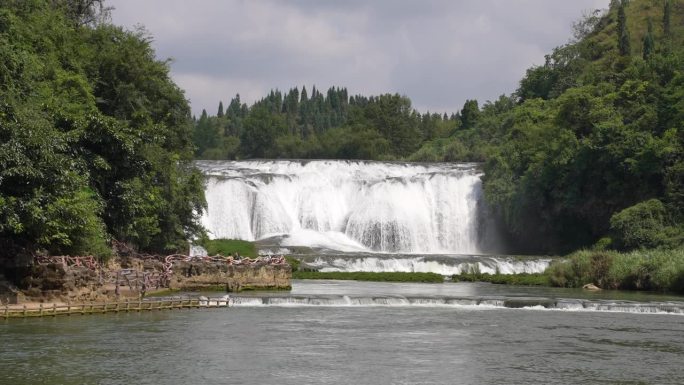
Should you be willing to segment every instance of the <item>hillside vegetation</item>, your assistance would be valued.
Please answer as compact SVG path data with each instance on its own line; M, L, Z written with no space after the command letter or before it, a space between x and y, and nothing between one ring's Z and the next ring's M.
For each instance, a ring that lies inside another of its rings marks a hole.
M39 253L106 256L111 253L111 240L117 240L140 250L158 252L185 249L188 237L202 232L197 220L204 206L202 176L191 165L193 148L190 110L182 91L169 79L168 63L156 59L145 30L127 31L106 22L107 10L100 1L54 0L0 0L0 266L8 269L25 264L24 258Z

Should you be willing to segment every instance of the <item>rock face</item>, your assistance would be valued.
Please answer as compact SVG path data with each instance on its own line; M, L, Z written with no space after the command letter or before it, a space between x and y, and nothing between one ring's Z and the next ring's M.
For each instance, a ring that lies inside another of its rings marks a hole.
M142 285L143 277L154 275L158 276L174 272L166 281L169 289L194 291L207 290L223 290L233 292L244 290L290 290L292 271L288 264L274 264L259 260L250 263L236 264L207 261L176 261L164 274L165 264L159 260L151 259L122 258L109 261L106 266L77 266L60 263L37 263L27 268L22 280L16 287L0 278L0 303L14 303L26 301L65 301L78 302L99 301L116 297L137 297L152 292L156 289L165 289L166 284ZM137 279L135 285L123 279L123 271Z
M30 268L29 273L23 280L21 284L23 292L28 300L67 300L76 302L100 300L106 298L108 294L98 273L84 266L67 266L57 263L52 263L48 264L38 264L34 265Z
M255 263L248 265L232 265L220 263L202 262L176 262L173 267L174 274L170 284L170 289L189 290L224 290L234 292L245 290L289 290L291 286L291 279L292 271L290 266L286 264L280 265L261 263Z

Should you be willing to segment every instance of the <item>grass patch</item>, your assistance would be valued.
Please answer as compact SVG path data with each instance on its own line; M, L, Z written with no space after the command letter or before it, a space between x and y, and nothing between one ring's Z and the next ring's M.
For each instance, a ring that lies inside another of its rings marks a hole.
M237 252L242 257L256 258L258 256L255 244L252 242L242 240L222 239L215 239L213 240L204 240L201 244L207 251L209 255L213 256L216 255L221 255L228 256Z
M290 256L285 256L285 259L289 265L290 265L293 272L298 271L300 266L301 262L300 260Z
M646 290L677 293L684 293L684 248L669 250L637 250L626 253L622 253L615 251L601 251L581 250L570 255L564 260L555 262L547 269L546 273L554 286L567 287L580 287L585 284L592 283L602 288L609 289L636 290Z
M146 293L145 297L164 297L172 295L181 292L179 289L174 289L164 288L166 289L162 289L153 291Z
M353 280L360 281L393 282L411 282L434 283L441 283L445 280L443 276L435 273L399 272L329 272L307 271L293 271L292 278L297 279Z
M451 279L455 282L487 282L495 284L517 285L530 286L550 286L551 284L548 276L543 273L531 273L509 274L468 273L453 275Z

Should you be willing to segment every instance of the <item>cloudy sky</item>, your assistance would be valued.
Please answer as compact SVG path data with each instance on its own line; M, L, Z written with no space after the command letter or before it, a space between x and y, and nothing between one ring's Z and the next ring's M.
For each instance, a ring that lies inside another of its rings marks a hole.
M513 92L528 66L543 64L544 57L553 47L566 43L572 35L572 23L589 10L607 8L609 0L344 0L206 0L196 1L174 0L108 0L107 4L113 6L112 18L114 23L131 29L142 24L154 39L153 45L160 59L173 58L171 69L173 78L186 93L196 115L205 107L210 114L215 114L219 99L225 104L238 92L249 105L275 87L282 90L305 85L310 92L312 85L324 90L331 86L347 87L351 94L375 95L389 92L409 96L419 111L452 112L460 109L466 99L475 98L482 102Z

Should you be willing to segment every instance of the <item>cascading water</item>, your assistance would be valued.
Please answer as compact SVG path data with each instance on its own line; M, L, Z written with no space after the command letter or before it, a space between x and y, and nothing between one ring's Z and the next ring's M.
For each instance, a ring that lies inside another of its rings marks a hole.
M196 164L209 178L206 191L208 209L202 220L211 237L251 240L280 236L280 245L319 247L334 250L421 253L479 254L492 245L493 233L488 227L482 204L481 171L473 164L423 164L346 161L201 161Z
M516 258L508 256L450 256L428 255L415 256L396 254L389 256L359 253L355 254L326 255L322 256L303 256L299 258L306 268L323 272L427 272L439 274L445 276L476 272L491 274L506 274L541 273L548 267L553 259L540 257Z

